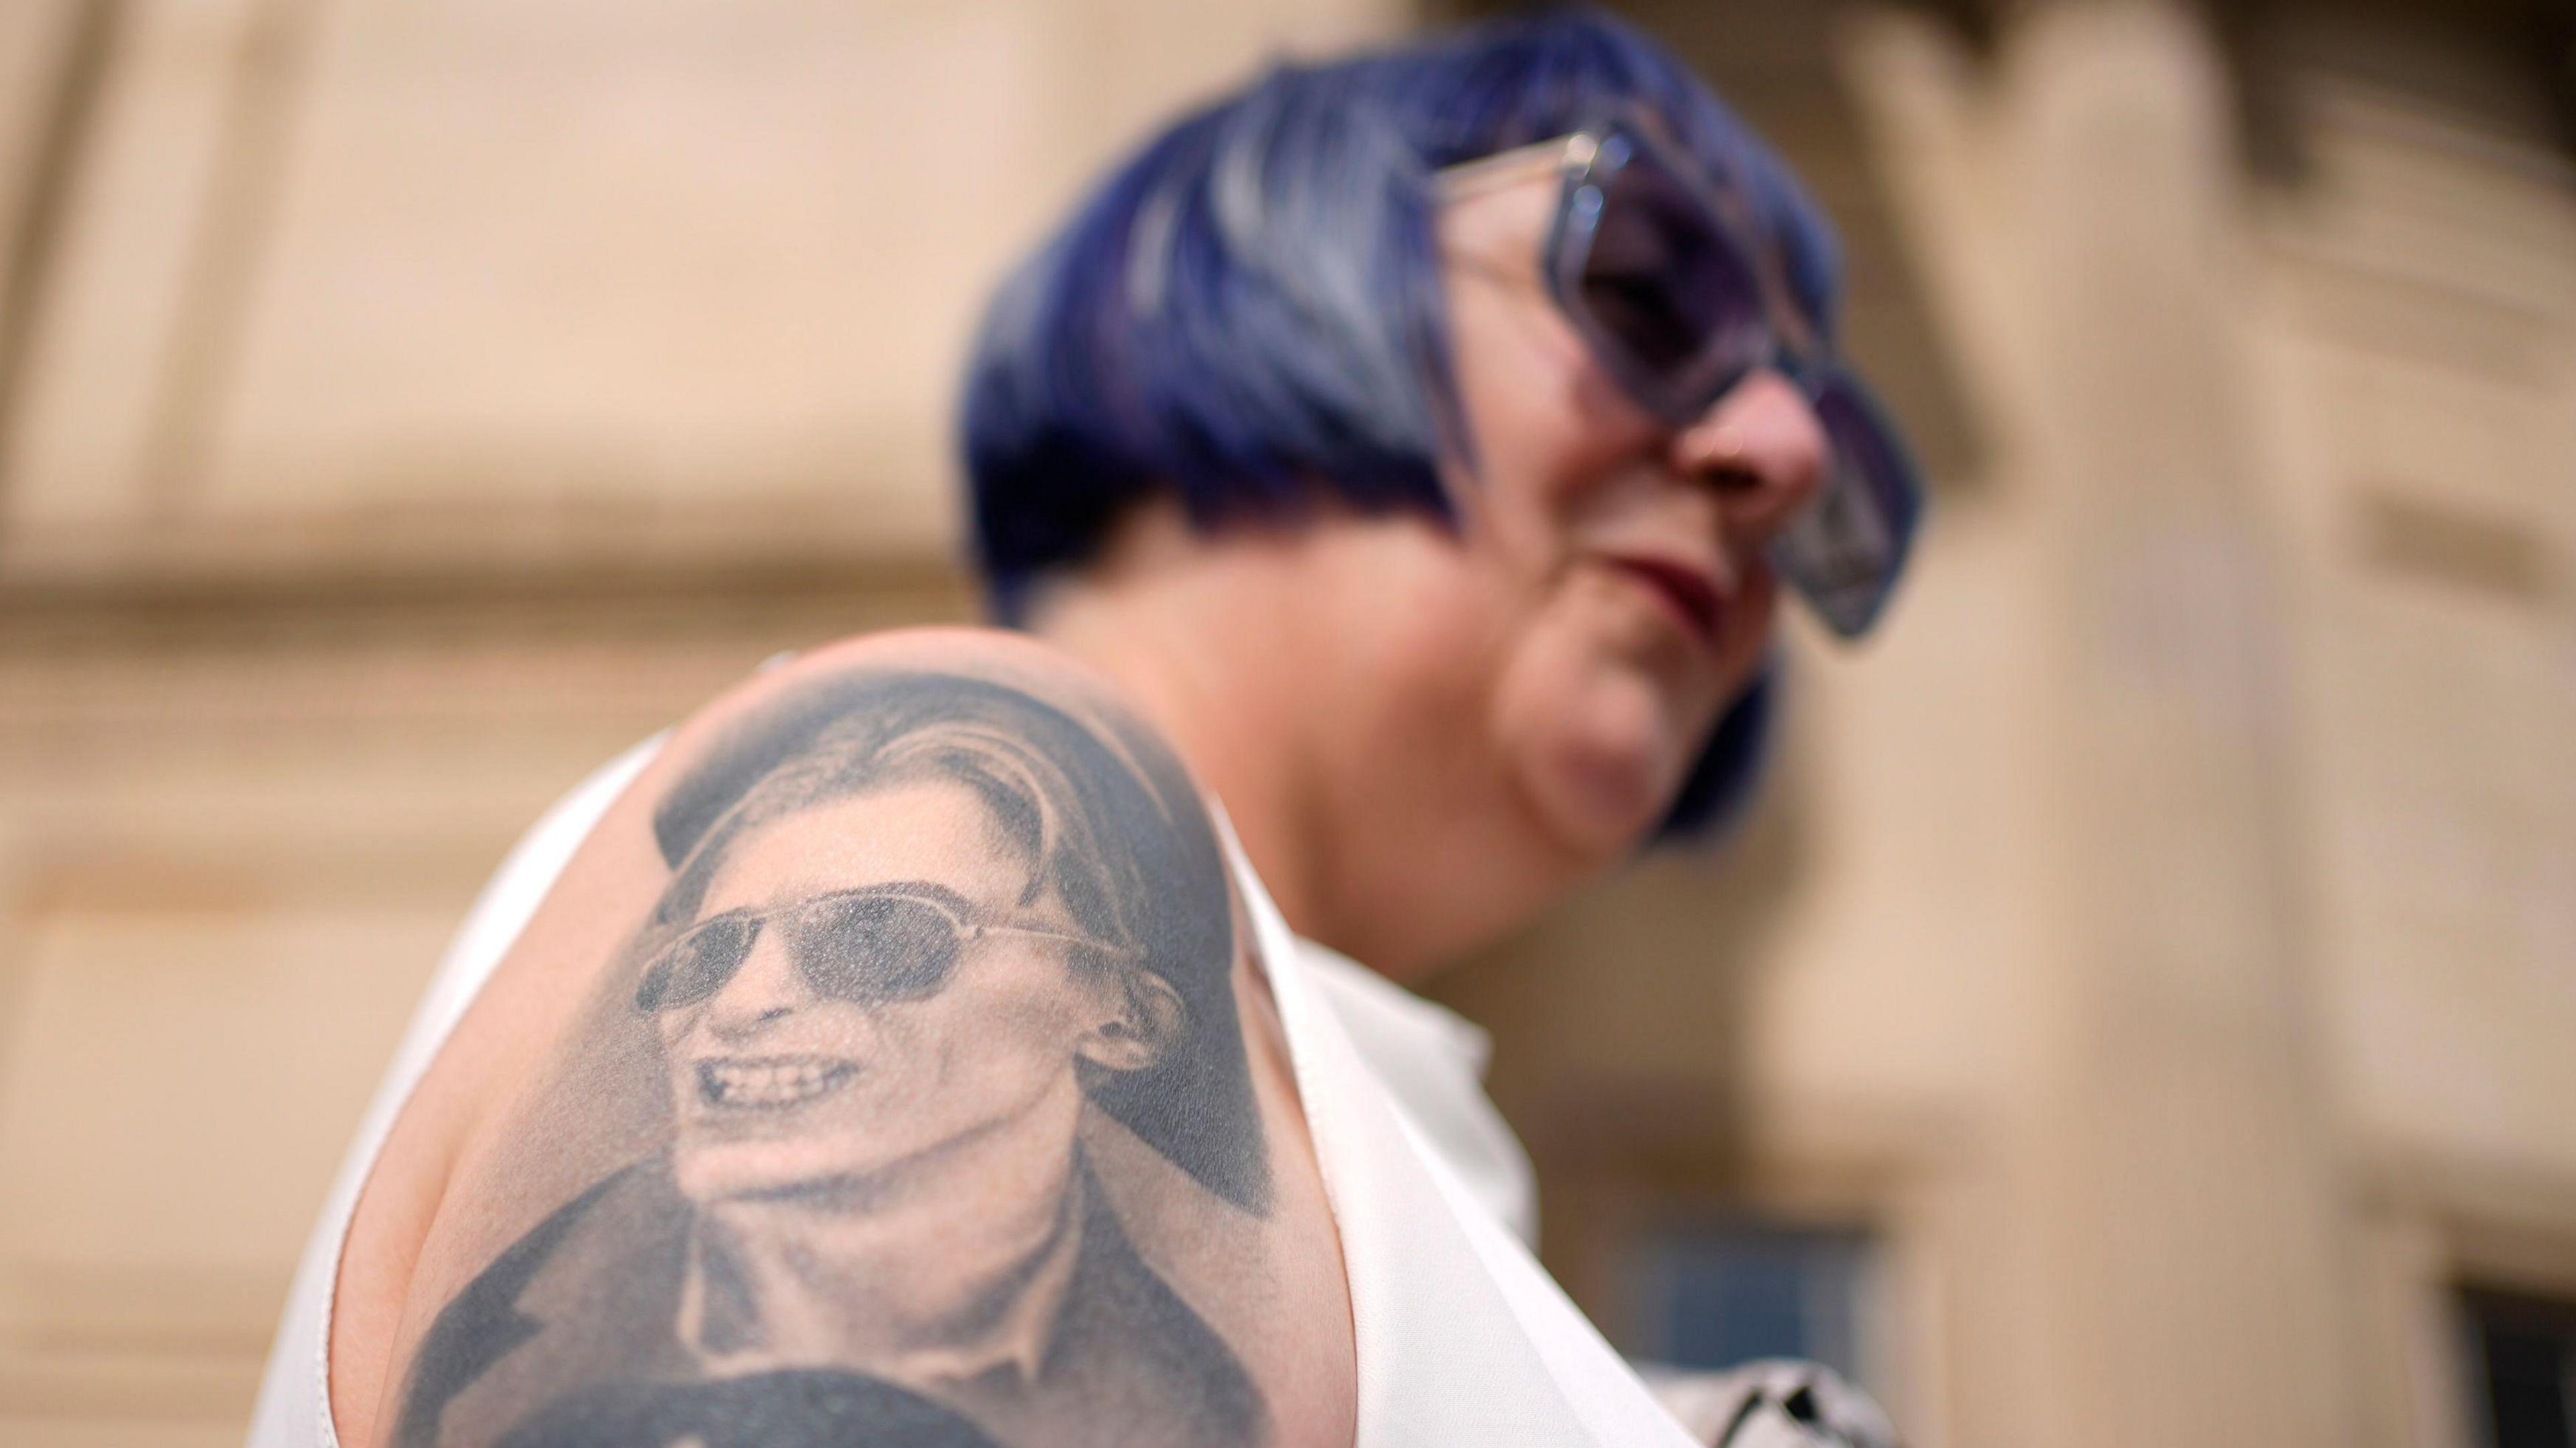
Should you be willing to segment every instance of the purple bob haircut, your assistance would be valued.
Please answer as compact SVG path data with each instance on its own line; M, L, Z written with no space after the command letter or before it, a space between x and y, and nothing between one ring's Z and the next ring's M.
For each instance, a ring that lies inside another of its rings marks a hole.
M1716 175L1733 179L1781 252L1796 300L1831 335L1840 259L1830 226L1780 162L1676 56L1617 20L1580 8L1500 20L1329 63L1279 65L1240 90L1176 121L1108 173L1062 228L1007 280L989 309L966 374L960 417L976 560L997 618L1018 624L1047 576L1089 562L1128 508L1149 496L1172 495L1202 531L1247 519L1292 519L1324 498L1367 512L1410 510L1452 520L1442 463L1472 479L1473 455L1454 381L1434 233L1432 174L1444 167L1568 133L1606 114L1644 115ZM1765 760L1774 685L1768 672L1723 717L1663 826L1664 838L1702 834L1741 811Z

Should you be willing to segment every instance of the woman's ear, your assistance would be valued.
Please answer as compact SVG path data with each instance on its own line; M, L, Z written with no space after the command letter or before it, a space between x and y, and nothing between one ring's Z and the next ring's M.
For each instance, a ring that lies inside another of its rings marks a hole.
M1151 1068L1180 1037L1186 1025L1186 1010L1176 991L1158 975L1143 969L1131 968L1121 971L1116 987L1122 1010L1086 1033L1077 1048L1082 1057L1110 1070L1130 1072Z

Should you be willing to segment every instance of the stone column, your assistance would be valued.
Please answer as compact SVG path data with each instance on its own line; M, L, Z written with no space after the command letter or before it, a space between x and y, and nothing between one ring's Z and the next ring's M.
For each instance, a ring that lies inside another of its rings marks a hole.
M1998 150L2013 201L2028 398L2024 478L2051 616L2031 621L2050 681L2049 757L2033 763L2051 783L2056 876L2039 910L2052 947L2032 1011L2036 1094L2016 1171L2040 1326L2032 1443L2137 1448L2230 1444L2330 1448L2352 1441L2338 1295L2339 1201L2297 920L2300 889L2284 755L2293 744L2263 484L2247 442L2240 379L2240 170L2223 59L2205 16L2170 0L2042 5L2011 24L1998 57Z

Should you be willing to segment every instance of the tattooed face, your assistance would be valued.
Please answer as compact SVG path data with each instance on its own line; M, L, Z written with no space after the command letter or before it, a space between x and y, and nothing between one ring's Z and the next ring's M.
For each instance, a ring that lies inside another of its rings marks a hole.
M1257 1448L1267 1437L1263 1389L1195 1301L1224 1302L1240 1331L1308 1275L1277 1272L1273 1175L1234 995L1239 948L1221 848L1178 761L1107 701L952 672L842 667L742 717L677 776L653 813L652 844L666 868L607 968L506 1187L562 1178L586 1120L632 1155L508 1244L436 1316L409 1369L394 1448L780 1448L863 1439L944 1448ZM1232 1244L1150 1264L1130 1226L1153 1241ZM1332 1260L1328 1226L1297 1250Z
M976 791L956 782L906 781L790 814L733 843L699 910L700 934L719 937L713 992L659 1013L675 1117L674 1167L682 1193L695 1201L878 1190L907 1162L998 1126L1058 1118L1069 1151L1083 1099L1074 1063L1124 1035L1123 994L1112 974L1076 963L1078 932L1053 899L1021 904L1034 868Z

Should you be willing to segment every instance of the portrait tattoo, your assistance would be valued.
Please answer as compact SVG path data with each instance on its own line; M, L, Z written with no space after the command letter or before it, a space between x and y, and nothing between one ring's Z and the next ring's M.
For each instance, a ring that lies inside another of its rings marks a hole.
M1259 1306L1236 1300L1258 1271L1200 1272L1191 1262L1257 1256L1274 1188L1233 992L1236 933L1226 862L1193 786L1162 744L1114 711L1054 702L992 679L934 672L845 673L792 690L719 739L658 801L653 832L670 874L650 912L613 960L574 1040L517 1121L518 1185L541 1196L425 1330L403 1376L392 1430L399 1448L786 1448L790 1445L1210 1445L1261 1444L1269 1412L1239 1353Z

